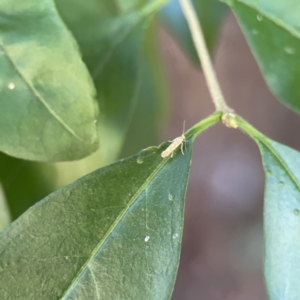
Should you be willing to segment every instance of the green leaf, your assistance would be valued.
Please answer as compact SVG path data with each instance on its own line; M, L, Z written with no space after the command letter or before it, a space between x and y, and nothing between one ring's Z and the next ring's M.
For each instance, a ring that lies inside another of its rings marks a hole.
M158 51L156 43L157 22L152 22L147 31L140 53L141 57L139 62L140 66L139 77L140 75L140 87L137 96L137 101L136 108L131 120L124 142L123 148L120 157L131 156L141 149L157 143L159 128L166 113L166 95L161 62L158 57ZM56 176L58 187L62 187L83 176L107 164L107 160L109 161L113 159L108 157L108 155L103 155L106 146L103 145L104 150L98 151L90 156L78 161L72 162L55 163ZM119 136L121 141L124 137Z
M195 126L186 133L185 151L183 156L178 146L173 157L162 158L161 153L170 143L163 143L160 147L151 147L134 156L117 162L94 172L52 194L30 209L0 234L0 291L5 299L69 299L138 299L157 300L170 299L173 288L179 261L183 221L184 200L191 159L192 145L195 135L220 120L220 114L215 114Z
M9 225L11 221L11 217L9 209L7 203L4 193L2 189L1 182L0 183L0 232Z
M227 8L225 5L216 0L193 0L192 2L197 15L200 20L203 32L208 49L212 52L217 40L219 29ZM178 40L180 44L187 53L190 59L195 63L199 64L199 59L194 46L188 26L180 6L179 0L171 0L161 11L162 20Z
M12 219L14 220L18 217L31 206L55 190L57 183L57 174L55 168L51 165L45 163L41 163L22 160L11 157L0 152L0 181L5 195Z
M287 0L283 1L279 0L262 0L258 1L242 0L225 0L232 8L235 13L242 28L249 44L256 58L265 79L272 92L286 105L299 113L300 111L300 90L298 86L298 78L300 78L300 62L299 58L300 50L300 20L299 16L300 6L300 1L296 0Z
M165 78L162 68L162 63L158 53L157 38L158 22L153 22L147 32L141 55L141 69L140 73L141 79L141 86L139 90L137 106L130 123L122 151L121 157L132 155L140 149L148 147L158 142L158 136L162 125L168 113L167 98L167 92Z
M0 150L10 155L25 159L43 161L58 161L79 159L95 151L98 147L98 140L94 121L96 117L94 99L94 88L86 68L82 62L76 44L59 17L51 0L38 1L34 0L1 0L0 5L0 70L1 74L0 85Z
M97 100L99 104L101 113L98 119L98 129L102 146L98 149L103 161L112 162L117 158L123 145L124 139L137 104L142 79L141 72L141 48L149 20L158 9L164 4L167 0L144 1L107 1L89 0L83 2L79 0L56 0L57 7L63 19L74 35L80 46L83 58L93 78L97 91Z
M151 22L148 29L144 33L145 37L141 45L138 45L139 50L137 54L140 57L138 63L139 70L137 82L131 81L131 86L138 86L134 109L127 115L128 119L121 130L113 131L117 134L110 135L108 130L106 141L98 151L85 159L74 162L69 162L59 163L55 165L57 172L57 181L60 187L66 185L84 175L105 165L109 162L115 160L116 156L124 157L132 155L141 149L157 143L158 130L166 111L166 95L161 63L158 57L156 41L157 26L157 22ZM118 155L124 139L124 143L122 153ZM133 2L121 2L125 5L134 4ZM124 102L130 103L131 99L123 99ZM113 76L117 77L121 75L117 73ZM126 108L124 114L130 111ZM133 54L132 58L136 59ZM113 120L117 121L117 117ZM113 100L113 98L107 98ZM105 135L105 129L103 131Z
M300 273L300 241L299 237L300 221L300 153L297 151L271 140L259 133L249 125L241 122L240 125L257 143L260 149L266 175L265 190L264 217L265 251L265 277L267 290L270 300L281 300L283 299L296 300L300 299L300 287L299 283Z
M259 144L262 154L264 165L266 172L265 205L264 211L265 245L265 274L268 293L271 300L288 299L295 300L300 299L300 287L299 283L300 273L300 244L299 239L300 217L300 172L299 168L300 160L300 153L286 146L280 144L270 140L268 144Z

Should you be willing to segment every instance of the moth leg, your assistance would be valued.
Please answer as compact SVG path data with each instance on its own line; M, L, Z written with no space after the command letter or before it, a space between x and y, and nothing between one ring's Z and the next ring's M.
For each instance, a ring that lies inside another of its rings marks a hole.
M174 151L172 151L171 156L172 159L173 157Z
M182 142L181 147L181 151L184 156L183 146L184 142Z

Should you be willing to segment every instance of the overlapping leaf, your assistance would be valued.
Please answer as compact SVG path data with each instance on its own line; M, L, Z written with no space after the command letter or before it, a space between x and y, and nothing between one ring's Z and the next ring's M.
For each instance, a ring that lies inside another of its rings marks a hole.
M120 147L124 148L120 157L132 155L140 149L157 143L157 137L159 125L166 113L165 97L165 86L162 74L162 68L158 53L156 40L157 34L157 22L152 22L143 33L143 39L136 41L128 41L129 45L123 47L123 51L131 57L130 62L138 60L136 67L139 68L138 73L133 76L133 66L128 69L130 76L125 75L126 69L121 72L103 74L103 76L111 76L111 80L119 80L118 85L123 85L122 76L126 77L129 91L137 86L135 99L123 97L127 94L120 95L117 100L114 95L110 94L101 100L103 105L106 106L105 101L111 102L116 104L116 111L112 110L111 117L111 124L118 123L118 127L114 126L114 134L110 135L112 130L107 127L106 121L99 121L100 130L106 137L101 145L101 149L92 155L80 161L60 163L55 165L57 172L57 180L59 188L94 170L115 160L117 155L120 155ZM134 1L124 2L118 2L123 4L124 13L131 9L137 9L134 5ZM111 62L116 68L122 70L123 66L122 60L127 58L122 56L121 61ZM117 113L118 101L123 101L123 116L119 113ZM136 51L129 51L130 43L136 43ZM106 113L102 111L100 115L100 119L106 120ZM82 17L88 17L82 11ZM76 18L80 20L80 13ZM89 11L88 15L94 15ZM99 58L95 54L94 59ZM99 45L95 42L95 46Z
M206 43L211 53L216 42L220 26L226 11L226 6L221 3L217 0L194 0L193 3L194 8L197 15L200 20L204 35ZM193 62L199 63L199 59L194 46L188 26L180 6L179 0L171 0L163 9L161 15L164 22L178 40L189 56Z
M256 58L268 85L275 95L286 105L296 111L300 113L300 91L298 81L300 77L300 62L299 58L300 50L300 17L299 19L300 3L298 0L261 0L257 1L243 0L223 0L230 5L231 5L239 21L252 50Z
M108 0L104 1L90 0L86 1L62 0L56 0L57 7L63 19L73 33L79 44L85 61L92 76L97 89L97 98L101 112L98 122L98 128L101 141L100 155L104 161L111 162L115 160L123 144L126 133L137 104L142 82L141 67L141 48L150 17L164 4L167 0L144 1L139 0L135 1L122 0L117 2Z
M45 161L57 161L78 159L88 155L97 149L98 143L95 122L94 88L89 75L80 57L76 44L60 19L51 0L40 1L34 0L17 1L13 0L2 0L0 4L0 70L1 74L0 85L0 150L10 155L25 159Z

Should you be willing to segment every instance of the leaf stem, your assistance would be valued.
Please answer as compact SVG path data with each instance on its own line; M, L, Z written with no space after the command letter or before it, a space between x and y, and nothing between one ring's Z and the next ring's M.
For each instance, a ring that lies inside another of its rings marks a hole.
M210 92L216 111L220 111L225 114L233 113L233 110L227 105L222 93L216 76L214 71L204 38L200 23L198 19L192 4L191 4L190 0L180 0L180 2L183 12L188 23L195 46L197 51L208 86Z
M221 119L222 113L218 111L213 114L196 124L187 131L185 132L185 136L188 140L191 136L193 139L197 138L195 137L204 131L204 130L221 121Z
M254 140L257 142L268 143L269 139L268 137L267 137L256 129L246 121L242 118L240 116L236 116L236 119L235 119L237 123L239 128L247 134Z

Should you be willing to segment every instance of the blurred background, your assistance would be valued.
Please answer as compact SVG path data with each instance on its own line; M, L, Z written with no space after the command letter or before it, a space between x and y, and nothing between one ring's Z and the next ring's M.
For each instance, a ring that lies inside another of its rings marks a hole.
M95 154L81 161L53 164L30 162L13 158L0 153L0 213L8 208L1 207L2 199L6 198L11 216L14 220L29 207L53 191L92 171L121 157L132 155L143 148L181 135L184 121L187 129L215 111L204 79L193 48L181 46L191 43L186 33L187 29L177 5L171 5L162 12L163 23L155 20L145 38L142 59L138 62L136 53L141 52L136 43L142 40L139 32L118 48L100 76L94 82L98 91L98 101L101 113L98 119L101 147ZM263 259L263 201L264 175L259 151L255 143L241 131L218 124L202 134L196 139L187 194L181 262L172 300L266 300L262 269ZM272 95L263 79L256 62L232 13L216 0L201 0L203 7L201 20L208 29L205 33L209 48L212 52L215 69L227 102L239 114L259 130L271 138L296 149L300 150L300 140L299 136L300 120L298 115L284 106ZM107 3L108 11L98 10L88 3L83 10L83 1L56 0L57 7L66 24L72 31L79 45L86 63L91 73L100 54L93 47L104 41L103 51L112 46L105 30L100 34L97 27L87 24L87 20L102 20L114 33L116 15L133 11L147 1L122 1L117 13L111 8L113 1L95 1L99 7ZM126 101L131 97L136 102L135 113ZM141 68L141 78L137 76L136 64ZM0 227L8 222L0 215ZM96 30L89 37L90 29ZM136 78L140 80L137 85Z
M255 143L241 131L227 128L220 124L209 129L196 139L187 194L181 262L172 300L263 300L267 299L263 281L263 201L264 175L259 151ZM300 141L299 137L300 119L298 115L285 107L272 95L263 79L258 67L233 14L229 12L225 16L214 58L215 69L227 102L239 114L263 133L273 139L300 151ZM161 140L169 139L181 134L183 121L186 120L187 128L213 112L213 108L203 74L186 57L167 29L162 26L159 36L160 47L171 93L172 108L168 130L164 131Z

